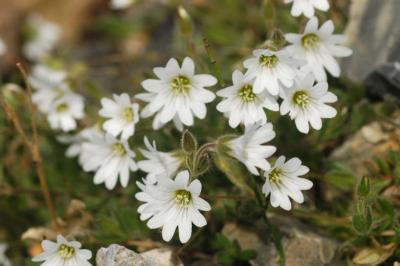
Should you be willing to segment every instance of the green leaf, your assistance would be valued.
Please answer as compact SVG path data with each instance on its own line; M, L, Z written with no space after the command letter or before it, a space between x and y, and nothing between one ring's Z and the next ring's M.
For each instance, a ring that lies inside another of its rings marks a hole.
M352 171L346 166L343 164L339 162L332 162L330 165L330 170L325 176L325 180L332 185L340 189L345 190L349 190L353 189L356 183L356 178Z
M212 243L213 248L218 249L224 249L228 248L231 244L231 241L225 236L221 234L217 234L213 242Z
M240 256L241 260L246 261L248 261L256 258L257 256L257 252L254 250L245 250L241 252Z
M394 217L395 213L394 207L391 202L383 198L379 198L377 201L378 205L382 212L390 217Z
M370 180L367 176L363 176L361 180L358 187L358 195L362 197L367 197L370 191Z
M358 232L362 234L366 234L370 229L372 224L372 216L370 207L365 205L367 203L363 202L358 202L357 204L356 213L353 217L352 221L354 229Z

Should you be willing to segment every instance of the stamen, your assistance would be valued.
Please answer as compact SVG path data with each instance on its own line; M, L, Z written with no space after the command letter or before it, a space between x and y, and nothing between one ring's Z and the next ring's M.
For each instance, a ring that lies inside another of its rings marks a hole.
M62 103L58 105L57 104L56 110L59 114L60 113L68 111L69 107L70 106L66 103Z
M121 143L117 143L113 144L112 148L115 154L116 154L121 157L125 156L127 152L123 144Z
M298 91L293 94L293 98L292 98L294 103L302 108L304 108L308 105L310 101L310 97L308 93L302 90L301 90L299 91Z
M122 115L124 119L125 120L129 122L132 122L134 119L134 112L132 108L131 107L127 107L123 110Z
M58 254L64 259L69 259L73 257L75 253L75 248L64 244L61 244L58 249Z
M275 184L280 182L283 172L284 171L280 168L274 168L269 174L268 176L269 180L271 183L275 183Z
M320 38L317 34L313 33L309 33L309 34L304 35L301 40L302 46L308 50L314 49L318 47L320 42Z
M244 102L252 102L256 100L257 96L253 91L253 86L249 84L246 84L240 89L238 94Z
M183 189L182 189L175 191L175 201L178 205L185 206L185 207L189 205L191 203L192 199L192 197L191 192Z
M275 67L279 60L279 58L275 55L267 56L265 55L261 55L259 58L259 62L262 66L266 67L271 68Z
M172 90L176 93L179 94L187 93L189 91L191 87L190 81L187 77L180 75L178 76L172 80L171 85Z

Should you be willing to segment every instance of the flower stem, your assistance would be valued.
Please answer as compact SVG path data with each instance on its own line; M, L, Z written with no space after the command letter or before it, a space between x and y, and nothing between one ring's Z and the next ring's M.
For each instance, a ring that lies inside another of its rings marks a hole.
M203 44L208 57L210 61L213 66L218 78L220 86L224 87L225 85L220 66L218 65L214 55L212 51L211 47L207 38L203 38Z
M280 257L279 261L279 265L281 266L285 266L285 254L284 249L282 243L282 238L281 234L278 229L272 224L267 215L267 211L268 205L265 201L264 197L262 196L258 186L257 183L256 177L252 175L252 182L253 184L257 202L263 212L263 219L266 224L268 229L271 234L272 239Z
M43 162L40 152L39 145L39 141L35 119L35 110L32 101L32 89L28 81L27 74L21 63L17 63L17 67L18 67L22 75L26 85L27 89L28 96L27 98L29 111L31 115L31 122L32 138L30 141L21 126L21 122L15 112L9 104L5 102L3 103L9 111L12 110L12 112L7 112L7 114L13 123L16 129L23 138L25 143L30 151L35 165L36 174L38 175L43 195L52 220L52 223L55 230L59 231L61 228L57 220L57 216L49 189L46 177L45 176Z

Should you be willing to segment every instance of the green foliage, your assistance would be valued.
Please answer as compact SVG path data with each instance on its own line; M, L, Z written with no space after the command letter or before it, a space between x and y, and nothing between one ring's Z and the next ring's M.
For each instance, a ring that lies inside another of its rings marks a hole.
M361 197L367 197L370 192L370 180L367 176L363 176L358 186L358 195Z
M243 250L242 249L236 239L232 241L225 236L221 234L217 234L215 238L212 243L212 248L218 251L216 255L218 262L224 265L248 265L248 261L253 259L257 256L257 252L255 250L251 250L247 249Z
M97 114L101 97L124 91L132 95L141 92L140 81L152 76L152 67L164 64L170 56L180 60L189 54L196 62L196 71L217 75L220 84L213 87L214 91L230 85L232 70L242 68L241 61L270 36L278 47L283 44L282 32L297 32L305 25L289 15L289 7L275 0L251 1L219 0L182 6L172 4L168 6L158 5L152 6L145 0L143 9L134 8L127 13L107 12L100 14L90 25L86 37L61 60L73 73L72 86L85 96L88 116L81 124L80 128L98 123ZM369 178L357 176L350 167L330 158L331 151L340 146L364 125L372 121L387 118L399 107L395 103L371 104L366 98L365 88L345 80L332 80L330 89L340 98L334 107L339 111L336 118L323 121L323 128L308 135L300 134L289 117L281 117L276 113L268 112L268 120L274 123L277 136L272 143L280 149L276 155L299 156L310 169L315 188L306 194L306 203L286 215L297 217L345 243L346 256L351 257L356 249L372 246L377 240L381 245L400 242L399 207L393 199L383 194L383 190L400 184L400 154L390 150L387 157L378 156L375 161L377 167L370 170ZM186 167L202 180L204 194L213 207L208 224L188 248L209 256L216 256L220 264L228 265L245 265L257 256L255 251L247 249L219 234L226 221L234 220L251 225L265 215L265 209L255 204L256 194L251 184L253 178L242 164L230 158L229 153L221 143L230 139L232 135L226 136L209 148L214 152L199 152L203 144L212 142L223 134L237 134L243 129L230 129L225 118L215 110L216 101L208 106L207 117L184 134L180 143L181 133L169 125L158 131L151 131L151 120L141 120L140 129L129 143L137 154L137 160L144 159L138 149L143 147L143 136L156 141L160 151L176 151L186 157ZM55 140L56 133L50 129L44 116L37 114L35 118L38 124L45 169L59 218L65 219L70 200L81 199L93 221L83 230L82 243L94 249L112 243L128 244L133 240L159 239L159 233L150 231L138 217L135 181L146 175L141 172L132 173L128 188L109 191L92 183L93 174L82 171L75 158L67 159L64 154L67 147ZM0 239L14 244L11 253L15 257L28 257L28 243L21 241L21 235L26 229L36 226L50 226L50 218L44 204L31 156L5 116L0 111ZM23 94L4 91L8 100L20 116L24 127L28 128L30 115L26 110L26 100ZM121 47L132 47L140 41L126 43L136 33L143 33L149 41L135 58L122 53ZM20 74L14 72L3 75L6 82L21 82ZM335 24L342 29L346 19L336 13ZM106 60L103 50L123 58ZM183 258L190 264L193 260L191 253L183 253ZM70 63L83 53L82 58L74 68ZM256 177L258 187L264 182L262 177ZM20 259L27 265L33 265L29 259ZM216 168L210 168L210 161L215 162ZM172 246L182 246L177 242L171 242ZM319 12L318 16L323 19L327 16ZM268 202L262 197L263 205ZM392 256L400 256L399 251Z
M348 190L354 187L354 186L356 182L356 178L351 170L347 168L344 164L337 162L332 162L329 166L329 170L325 176L326 183L327 182L328 182L332 185L340 189L344 190Z

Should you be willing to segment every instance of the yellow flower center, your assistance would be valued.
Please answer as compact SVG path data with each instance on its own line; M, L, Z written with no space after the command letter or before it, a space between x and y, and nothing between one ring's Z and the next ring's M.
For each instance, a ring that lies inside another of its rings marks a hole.
M244 102L251 102L255 101L257 97L255 93L253 91L253 86L249 84L246 84L240 89L238 94Z
M56 110L59 114L60 113L68 111L69 107L70 106L66 103L62 103L58 105L57 104Z
M58 254L64 259L69 259L73 257L75 253L75 248L64 244L61 244L58 249Z
M318 47L320 42L320 38L317 34L313 33L309 33L309 34L304 35L301 40L302 45L305 49L309 50L314 49Z
M294 104L295 104L301 107L301 108L305 108L309 103L310 101L310 97L308 93L302 90L298 91L293 94L293 100Z
M275 184L280 182L283 172L284 171L280 168L274 168L269 174L268 176L269 180L271 183L275 183Z
M181 189L176 191L175 192L175 202L179 205L183 206L187 206L191 203L192 199L192 195L191 192L183 189Z
M190 90L191 86L190 81L187 77L180 75L179 75L172 80L171 85L172 90L176 93L179 94L187 93Z
M127 107L123 110L122 115L124 119L125 120L129 122L132 122L134 119L134 112L132 108L131 107Z
M266 67L271 68L275 67L279 60L279 58L275 55L267 56L265 55L261 55L259 58L259 62L262 66Z
M114 153L121 157L125 156L127 153L127 152L123 144L121 143L116 143L114 144L113 144L112 148L114 152Z

